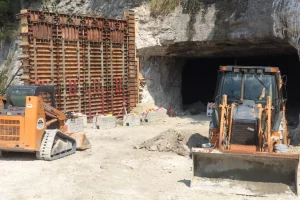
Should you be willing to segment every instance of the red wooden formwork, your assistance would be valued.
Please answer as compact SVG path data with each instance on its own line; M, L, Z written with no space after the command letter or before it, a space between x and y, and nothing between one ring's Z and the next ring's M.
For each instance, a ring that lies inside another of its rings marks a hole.
M137 71L135 47L135 24L133 11L126 11L123 20L101 18L88 16L79 16L53 13L29 10L22 10L20 15L21 17L21 30L22 38L24 82L28 85L33 85L37 83L56 86L56 93L57 107L64 112L68 112L72 111L86 113L90 117L98 113L106 114L111 112L115 115L124 114L124 107L128 111L138 103Z

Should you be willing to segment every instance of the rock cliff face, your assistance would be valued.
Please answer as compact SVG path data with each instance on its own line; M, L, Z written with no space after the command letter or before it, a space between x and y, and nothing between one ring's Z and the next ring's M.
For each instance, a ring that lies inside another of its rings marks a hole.
M138 30L137 39L137 46L138 54L142 56L195 56L200 57L223 56L247 56L259 54L279 54L290 53L294 50L292 47L299 49L300 38L300 2L296 0L225 0L221 1L217 0L181 0L181 2L174 12L164 16L153 17L150 8L150 0L113 0L109 1L105 0L44 0L44 4L52 11L53 2L56 2L55 10L59 12L83 14L91 14L109 17L121 17L124 11L128 9L132 9L136 11L137 26ZM42 4L41 0L22 1L22 8L42 9Z
M273 34L278 38L282 39L289 42L289 44L296 48L298 50L298 54L300 57L300 1L294 0L275 0L273 4L273 12L272 14L274 22L273 30Z
M237 56L237 52L241 56L253 54L268 54L272 48L272 54L280 53L280 54L293 51L292 47L299 49L300 22L299 18L300 14L300 2L296 0L225 0L221 1L217 0L181 0L180 4L175 11L165 16L151 17L150 0L113 0L109 1L105 0L43 0L51 11L53 3L57 4L55 9L59 12L83 14L91 14L100 15L108 17L121 17L124 11L128 9L132 9L136 11L136 16L138 23L138 27L137 48L140 55L149 56L162 56L166 55L181 56ZM42 5L41 0L22 1L23 8L41 9ZM189 51L185 51L188 46Z
M221 1L215 0L205 0L201 1L193 0L186 0L172 13L166 17L152 18L149 6L143 5L135 9L139 23L138 30L137 48L140 55L158 55L210 57L213 56L245 56L269 54L282 54L294 51L292 46L298 48L299 44L299 27L300 2L295 0L278 0L274 1L256 0L225 0Z
M52 2L56 2L57 4L55 9L59 12L83 14L92 14L100 16L113 17L121 17L126 9L132 9L136 11L137 27L137 38L136 42L138 55L142 58L142 72L145 78L155 78L155 83L147 82L147 86L144 89L143 96L144 102L154 102L162 106L167 106L171 103L179 105L181 101L179 96L179 101L175 96L180 95L180 83L171 95L167 92L170 88L167 83L170 78L181 72L183 63L174 58L164 58L168 57L226 57L253 56L287 54L294 54L297 49L300 55L300 1L296 0L188 0L181 0L180 3L173 12L167 15L152 16L150 5L151 0L44 0L45 4L51 9ZM42 9L42 0L20 0L22 8ZM10 70L16 69L17 62L12 62L9 66ZM172 71L171 66L177 66L177 72L169 73L168 70ZM7 52L8 45L4 45L3 52ZM170 61L175 59L177 64L170 64ZM17 49L14 54L18 54L21 52Z
M179 114L182 109L181 87L182 73L182 69L184 65L184 60L171 57L172 58L164 57L152 57L148 59L141 59L142 70L141 72L145 78L146 83L142 93L142 102L145 103L155 104L156 106L163 107L169 109L171 103L174 115Z

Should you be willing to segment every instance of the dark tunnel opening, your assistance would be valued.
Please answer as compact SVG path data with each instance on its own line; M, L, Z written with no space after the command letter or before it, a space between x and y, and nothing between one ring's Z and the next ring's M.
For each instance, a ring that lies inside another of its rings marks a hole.
M182 99L183 105L189 105L201 101L205 106L209 102L213 102L213 98L215 90L217 78L217 71L221 65L268 66L280 67L281 74L287 76L287 94L288 98L287 105L287 118L289 125L298 124L298 117L300 109L299 100L298 101L299 82L300 64L298 55L295 51L294 55L283 56L278 55L270 56L243 57L235 58L196 58L187 59L182 71Z

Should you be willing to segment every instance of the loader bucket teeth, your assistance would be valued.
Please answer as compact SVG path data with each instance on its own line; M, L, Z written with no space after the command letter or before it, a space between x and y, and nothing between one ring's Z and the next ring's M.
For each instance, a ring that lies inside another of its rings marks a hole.
M256 153L230 152L215 150L210 150L199 148L192 148L193 170L193 175L191 183L191 187L195 187L197 186L204 187L205 183L205 180L215 181L215 184L221 180L230 181L230 190L235 183L238 187L243 187L244 191L238 191L237 194L253 195L266 195L289 192L298 194L300 181L299 160L299 154L282 154Z
M86 133L72 133L70 136L76 140L76 145L77 143L76 149L79 150L83 150L91 148L91 145L85 134Z

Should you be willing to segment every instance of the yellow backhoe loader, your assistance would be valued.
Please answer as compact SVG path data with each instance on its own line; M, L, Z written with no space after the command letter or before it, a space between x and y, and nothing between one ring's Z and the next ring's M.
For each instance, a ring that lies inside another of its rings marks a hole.
M83 150L91 147L90 143L84 133L70 133L66 132L65 122L67 118L65 114L55 108L55 101L54 86L47 86L37 85L35 86L10 86L7 91L6 96L6 105L0 109L0 152L8 151L21 152L35 152L38 159L47 160L53 160L67 156L74 153L78 149Z
M220 180L225 182L222 187L229 186L228 192L235 186L245 186L245 190L241 189L236 193L262 195L278 193L285 193L287 190L280 190L274 185L278 184L298 194L300 181L299 160L299 153L294 153L289 151L289 141L287 125L285 114L286 94L285 85L279 69L275 67L231 66L221 66L218 72L218 78L215 95L215 105L213 112L209 130L209 143L204 144L200 147L196 147L191 150L193 161L193 177L191 183L191 187L200 186L204 187L206 180L217 182L221 186ZM254 183L251 187L249 183Z

